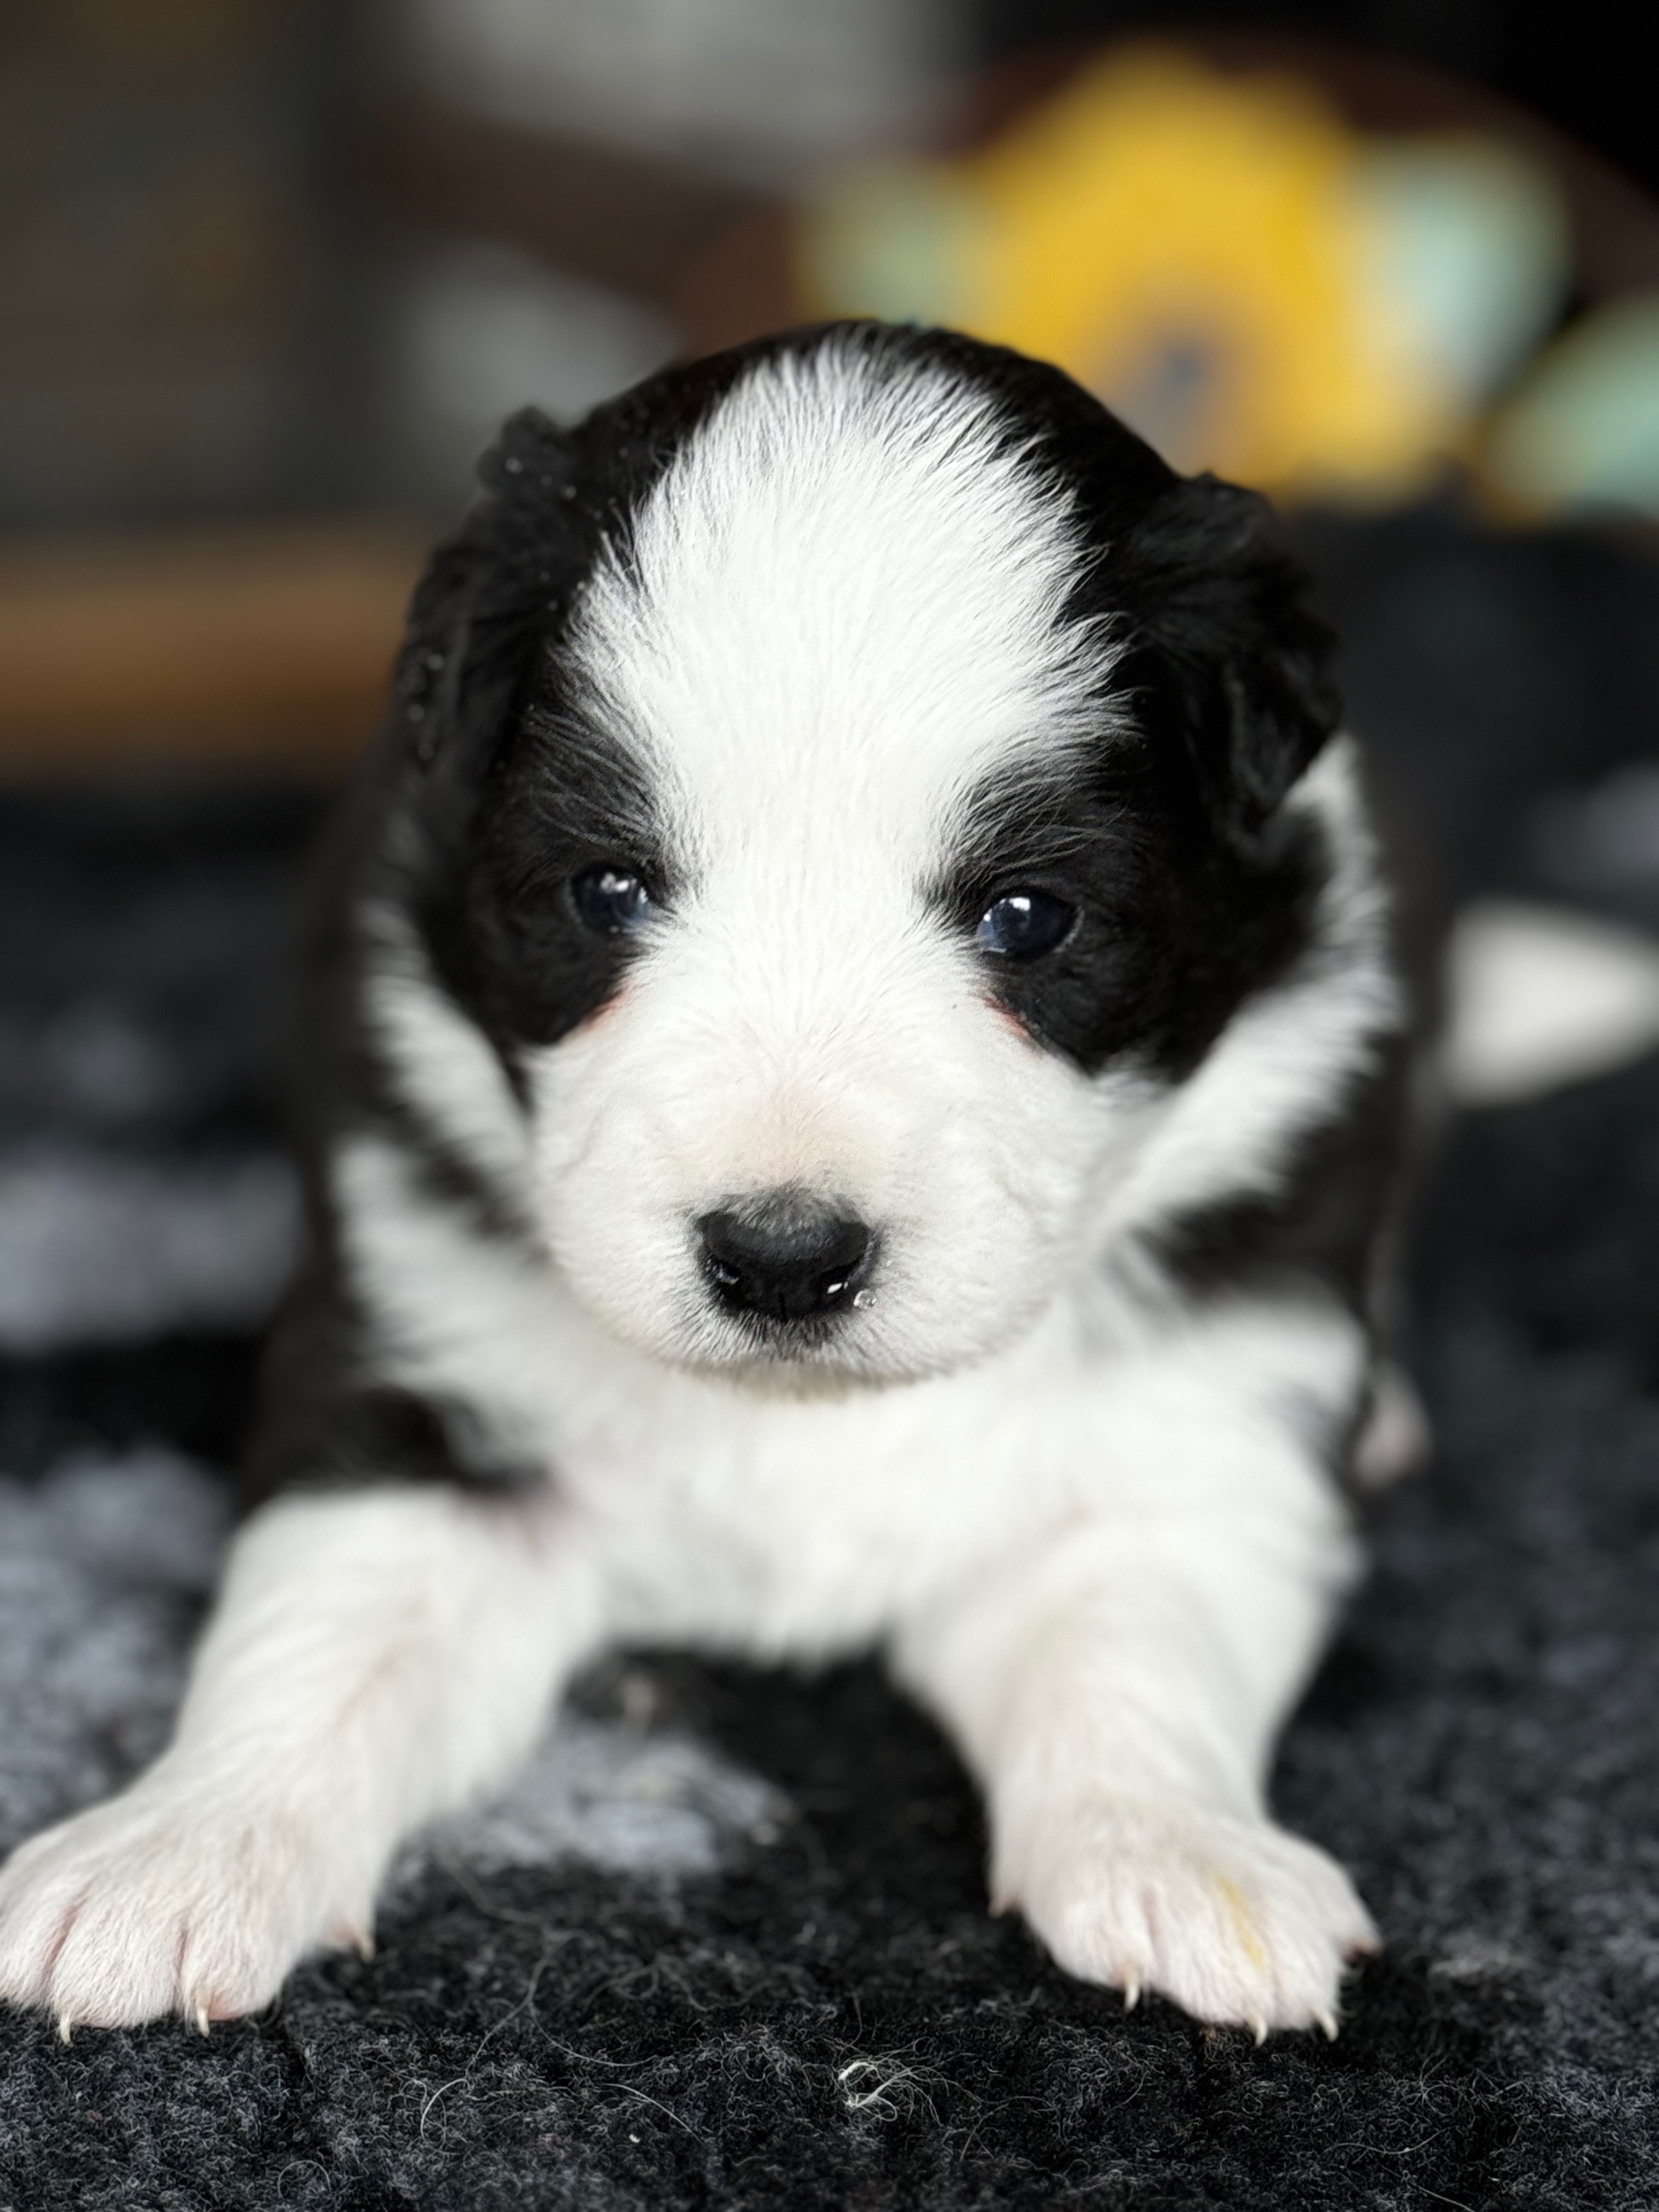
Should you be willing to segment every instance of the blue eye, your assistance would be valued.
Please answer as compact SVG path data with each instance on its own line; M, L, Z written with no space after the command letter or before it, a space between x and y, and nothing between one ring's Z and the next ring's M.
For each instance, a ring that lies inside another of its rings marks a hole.
M650 896L641 876L611 864L601 864L587 869L574 878L570 889L577 913L586 927L599 933L616 935L635 929L647 915L651 907Z
M975 943L981 951L998 957L1018 961L1032 959L1056 949L1069 934L1076 920L1076 909L1061 899L1039 890L1009 892L994 902L981 916L975 931Z

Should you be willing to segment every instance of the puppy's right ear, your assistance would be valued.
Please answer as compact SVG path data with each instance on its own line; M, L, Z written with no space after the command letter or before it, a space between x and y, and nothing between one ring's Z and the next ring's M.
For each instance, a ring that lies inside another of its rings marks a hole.
M1133 574L1139 602L1124 681L1139 686L1140 712L1188 757L1206 807L1223 835L1239 848L1250 848L1338 725L1341 708L1330 674L1334 636L1307 605L1308 578L1284 542L1273 511L1259 495L1206 475L1174 482L1127 536L1119 555L1126 573Z
M415 593L396 676L394 712L407 764L450 799L482 780L495 755L540 638L567 602L584 566L574 440L537 409L526 408L510 417L478 467L481 493L456 532L436 550Z

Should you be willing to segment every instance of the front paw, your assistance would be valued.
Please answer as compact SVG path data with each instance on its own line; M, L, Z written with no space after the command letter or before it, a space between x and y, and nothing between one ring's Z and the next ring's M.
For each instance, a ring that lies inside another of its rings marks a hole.
M1054 1812L999 1856L998 1905L1018 1905L1061 1967L1080 1978L1120 1988L1131 2005L1143 1990L1158 1990L1200 2020L1249 2028L1260 2041L1270 2029L1318 2027L1334 2036L1342 1972L1352 1958L1377 1948L1377 1932L1347 1876L1325 1852L1267 1821L1129 1800L1104 1800Z
M159 1768L120 1796L49 1830L17 1850L0 1872L0 1998L52 2012L66 2039L73 2026L131 2026L179 2011L205 2031L211 2021L235 2017L269 2003L301 1955L327 1942L367 1942L373 1891L359 1874L331 1860L316 1824L295 1814L255 1810Z

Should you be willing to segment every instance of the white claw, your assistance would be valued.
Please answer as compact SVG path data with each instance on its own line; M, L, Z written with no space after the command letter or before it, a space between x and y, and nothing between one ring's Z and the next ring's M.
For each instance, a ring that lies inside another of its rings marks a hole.
M1130 1980L1126 1982L1123 1987L1123 2008L1126 2013L1133 2012L1137 2007L1141 1993L1141 1987L1138 1981Z
M1251 2020L1249 2024L1255 2045L1259 2047L1265 2044L1268 2033L1268 2027L1265 2019L1259 2015Z
M1328 2011L1319 2011L1315 2015L1316 2021L1328 2040L1334 2043L1338 2038L1339 2026L1334 2014Z
M72 2041L72 2022L67 2014L62 2014L58 2016L58 2026L59 2039L62 2043L67 2045Z
M210 2032L210 2023L208 2008L205 2003L198 2003L196 2008L194 2018L198 2031L204 2039L209 2038Z

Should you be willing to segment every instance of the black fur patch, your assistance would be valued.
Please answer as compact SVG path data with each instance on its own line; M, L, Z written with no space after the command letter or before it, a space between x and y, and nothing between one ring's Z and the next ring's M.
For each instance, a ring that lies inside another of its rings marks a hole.
M362 1319L333 1271L318 1267L297 1286L274 1330L262 1376L260 1420L244 1470L242 1504L249 1509L280 1492L376 1484L438 1482L483 1495L512 1495L541 1483L549 1470L502 1449L477 1410L441 1395L388 1382L377 1374Z
M607 734L578 700L562 696L559 668L544 665L514 738L510 752L484 794L471 865L459 889L456 934L445 964L465 1006L510 1057L514 1045L550 1045L613 996L639 939L595 933L577 913L571 886L578 873L596 863L621 863L642 878L659 910L671 902L678 875L646 775L621 742ZM647 918L641 938L656 925Z
M1056 951L1026 962L985 958L986 987L1036 1038L1091 1071L1120 1060L1175 1082L1192 1072L1247 994L1274 982L1309 943L1318 894L1330 872L1322 830L1306 817L1281 817L1242 848L1218 835L1185 769L1155 746L1132 736L1105 743L1070 773L989 782L975 796L961 848L935 898L967 933L997 896L1022 889L1046 890L1077 908L1077 924Z
M1002 402L1021 453L1067 500L1088 554L1066 609L1072 620L1098 623L1120 647L1098 744L1066 777L1022 778L978 793L963 850L937 896L968 927L999 894L1022 888L1046 890L1079 908L1079 925L1055 954L1028 963L988 963L995 995L1039 1038L1091 1069L1124 1054L1173 1080L1191 1072L1246 994L1274 981L1307 942L1315 898L1328 871L1319 831L1277 811L1340 719L1328 668L1333 640L1304 604L1305 580L1259 497L1212 478L1181 479L1093 399L1057 370L957 338L928 342Z
M1367 1324L1374 1316L1376 1287L1375 1274L1379 1236L1400 1194L1409 1068L1409 1046L1402 1037L1384 1037L1376 1042L1375 1065L1328 1104L1326 1115L1294 1143L1273 1190L1223 1200L1171 1218L1150 1242L1166 1273L1194 1297L1247 1290L1318 1289L1334 1297Z
M1005 413L1009 446L1067 502L1086 552L1066 612L1073 619L1103 618L1125 651L1112 684L1156 750L1184 756L1195 790L1218 832L1244 845L1263 827L1340 720L1340 704L1330 676L1334 637L1306 604L1307 574L1283 540L1270 507L1260 495L1207 475L1183 479L1079 385L1055 368L948 332L872 330L868 343L898 369L920 359L956 369L966 384L992 394Z

